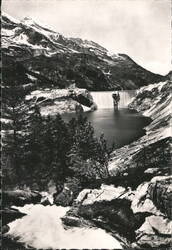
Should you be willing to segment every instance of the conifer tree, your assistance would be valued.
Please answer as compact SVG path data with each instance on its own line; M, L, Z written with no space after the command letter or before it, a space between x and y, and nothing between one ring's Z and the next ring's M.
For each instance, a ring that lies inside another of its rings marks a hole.
M43 144L42 140L44 131L43 120L40 113L39 109L36 105L33 109L31 115L30 113L30 118L26 135L24 150L24 154L25 162L24 161L25 166L26 180L27 184L31 185L33 182L40 183L41 181L41 174L43 166L42 165L42 160L44 152L43 151Z
M95 137L94 129L85 117L80 116L76 119L72 119L69 124L70 130L72 133L72 141L71 148L68 154L69 166L72 171L74 180L76 177L82 186L86 187L89 182L93 182L99 179L103 180L109 177L109 173L107 165L108 165L108 160L110 152L103 134L98 138Z
M25 102L25 98L26 92L23 88L19 86L14 86L10 87L5 85L2 92L2 118L7 122L7 126L3 125L4 132L3 141L2 139L3 147L3 164L4 162L3 168L5 172L8 172L11 177L10 179L14 182L20 184L22 178L23 172L23 148L25 133L25 128L27 124L28 120L28 107Z

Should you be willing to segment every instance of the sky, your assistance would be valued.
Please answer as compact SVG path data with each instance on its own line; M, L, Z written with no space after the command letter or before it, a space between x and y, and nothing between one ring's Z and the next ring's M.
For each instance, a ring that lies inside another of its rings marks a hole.
M171 69L171 0L2 0L2 10L15 18L20 20L27 16L37 19L51 27L56 31L68 37L77 37L94 41L107 48L110 52L117 53L124 53L130 56L132 59L143 67L155 73L163 74L167 74Z

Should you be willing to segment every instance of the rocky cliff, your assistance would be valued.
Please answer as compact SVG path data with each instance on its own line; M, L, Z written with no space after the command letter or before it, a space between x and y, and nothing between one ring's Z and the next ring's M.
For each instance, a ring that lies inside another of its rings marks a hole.
M24 85L31 83L39 87L52 87L65 88L72 83L75 83L77 87L92 90L128 89L135 89L141 86L160 81L165 77L155 74L154 74L146 70L137 64L128 56L124 54L111 54L104 48L98 44L92 41L84 40L77 38L67 38L62 35L43 25L34 21L30 18L25 18L20 21L14 19L7 14L3 14L2 19L2 46L3 68L3 80L5 85L11 85L15 83Z
M58 114L57 113L61 114L65 113L78 112L82 112L87 109L92 110L96 109L96 104L95 104L91 95L88 90L75 88L65 89L52 88L54 89L47 88L43 89L39 88L41 89L33 91L28 95L26 97L26 102L33 103L34 103L38 106L42 116L52 115L51 116Z
M170 80L142 88L138 92L136 97L128 107L138 110L152 119L152 121L146 128L146 135L131 144L116 150L111 156L109 163L109 169L112 176L100 188L83 190L74 202L73 206L64 219L64 223L72 226L76 225L81 227L86 224L84 220L94 223L100 227L105 229L117 238L125 249L171 249L172 239L171 241L172 227L172 212L171 208L172 196L171 156L171 130L170 126L171 110L171 83Z
M150 179L152 177L158 174L162 175L171 173L170 172L171 154L171 129L170 125L171 117L171 81L170 80L158 83L154 85L149 85L148 87L144 87L139 90L137 96L129 106L131 108L136 109L152 119L152 121L145 129L145 136L136 141L131 144L117 150L113 153L111 159L109 163L109 169L111 172L112 176L119 177L125 176L127 182L131 180L135 179L135 184L138 185L146 178Z

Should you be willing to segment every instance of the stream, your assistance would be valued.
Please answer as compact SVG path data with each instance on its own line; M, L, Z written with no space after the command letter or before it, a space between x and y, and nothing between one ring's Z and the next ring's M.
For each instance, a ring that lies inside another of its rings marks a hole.
M33 247L37 249L56 249L63 248L67 249L92 248L119 249L122 249L120 243L113 237L101 229L95 228L78 228L74 227L69 229L65 229L62 223L61 217L63 217L69 209L69 207L54 206L44 206L39 204L35 205L30 204L23 207L14 207L27 214L27 215L20 219L15 220L9 224L10 230L7 234L13 237L17 237L19 240L17 241L24 243L26 247Z

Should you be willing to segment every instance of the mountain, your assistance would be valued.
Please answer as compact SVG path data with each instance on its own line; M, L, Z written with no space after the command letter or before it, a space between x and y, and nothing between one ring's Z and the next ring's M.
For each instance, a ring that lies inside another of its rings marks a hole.
M2 42L3 74L4 83L10 85L14 81L19 84L35 83L42 87L46 86L47 87L56 86L54 87L64 88L70 85L71 83L75 83L78 88L86 88L89 90L102 90L125 89L135 89L148 84L161 81L164 77L146 70L134 62L128 55L122 54L110 54L107 49L92 41L84 40L77 38L67 38L47 27L27 17L20 21L16 20L8 15L3 13L2 18Z
M165 77L167 80L172 80L172 70L170 71L169 72Z

